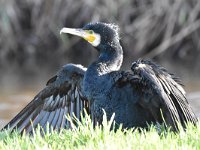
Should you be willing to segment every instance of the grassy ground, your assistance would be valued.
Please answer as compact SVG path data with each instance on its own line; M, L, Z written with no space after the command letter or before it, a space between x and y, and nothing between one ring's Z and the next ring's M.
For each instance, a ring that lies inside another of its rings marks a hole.
M94 129L90 119L86 119L81 125L79 122L79 127L74 127L73 130L63 130L59 133L54 132L45 134L43 138L38 130L31 136L24 135L20 136L17 132L10 134L6 131L0 133L0 149L58 149L105 149L152 149L188 149L200 149L200 126L195 127L189 124L186 131L180 130L180 132L176 133L165 131L160 132L154 127L150 127L150 131L141 130L143 131L139 132L138 130L134 130L134 131L130 129L125 131L120 130L120 129L116 131L110 130L111 122L103 121L103 128L100 126Z

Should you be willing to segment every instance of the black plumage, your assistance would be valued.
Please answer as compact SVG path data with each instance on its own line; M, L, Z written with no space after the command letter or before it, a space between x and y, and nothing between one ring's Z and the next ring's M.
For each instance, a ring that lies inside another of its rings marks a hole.
M186 98L184 89L181 86L179 81L174 75L170 74L163 68L150 61L143 60L139 60L133 63L131 67L131 71L119 71L123 60L123 51L119 41L118 27L112 24L100 23L89 23L81 29L75 29L63 28L60 33L70 33L84 38L98 50L99 54L99 58L89 66L84 76L83 83L83 92L91 104L91 112L93 112L96 120L101 124L103 113L102 109L104 109L109 119L115 112L115 121L118 125L122 123L124 128L137 127L146 127L150 123L154 123L158 122L161 123L166 122L167 125L171 126L172 130L177 130L179 122L185 128L185 123L189 122L196 123L197 119L190 106Z
M99 58L91 64L87 70L75 65L68 65L62 69L56 76L49 80L47 87L38 94L30 104L29 104L13 119L8 124L4 129L10 125L11 129L16 128L20 131L26 130L28 133L39 124L45 129L47 122L55 128L59 129L69 127L69 123L64 117L66 113L72 114L74 112L76 117L80 118L80 113L85 106L88 112L92 117L94 124L97 122L102 123L103 111L104 109L108 118L110 118L115 112L115 122L118 124L123 124L123 128L140 127L147 127L147 124L155 123L161 123L165 122L167 126L170 126L172 130L178 130L178 123L180 123L184 128L188 122L195 124L198 120L186 98L184 90L178 78L173 75L168 73L164 68L148 60L140 60L133 62L129 71L119 71L123 60L123 51L119 41L118 27L112 24L100 23L89 23L81 29L62 28L61 33L70 33L82 37L94 46L99 51ZM30 124L31 119L33 122L33 128Z
M26 131L26 133L32 133L34 128L35 129L40 125L43 129L40 130L46 132L47 123L49 125L50 133L51 129L59 131L61 128L71 128L70 122L66 118L67 115L73 116L74 114L80 121L81 117L84 107L88 113L90 113L89 104L87 100L83 96L81 88L82 81L86 68L80 65L68 64L60 69L57 74L50 79L47 83L46 87L42 91L38 93L32 101L20 112L1 130L9 129L13 132L16 128L20 132Z

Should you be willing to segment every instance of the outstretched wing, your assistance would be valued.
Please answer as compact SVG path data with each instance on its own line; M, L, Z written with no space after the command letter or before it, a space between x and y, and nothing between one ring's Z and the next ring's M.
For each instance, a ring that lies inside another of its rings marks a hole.
M195 124L197 122L197 118L191 108L186 98L184 89L183 89L181 84L179 80L173 75L168 73L165 69L150 61L144 60L138 60L132 64L131 70L133 71L133 75L129 75L129 80L131 80L132 84L135 88L139 95L138 104L146 110L152 115L156 122L163 122L163 120L175 130L179 129L178 128L178 122L182 124L183 127L185 127L185 123L190 122ZM133 79L133 76L138 76L137 77Z
M77 81L75 84L71 83L66 79L60 78L57 76L55 76L48 81L47 85L29 104L10 121L3 129L8 129L8 128L12 130L17 129L21 134L24 130L27 133L32 133L35 128L39 125L42 127L43 131L46 132L46 128L48 123L50 128L59 130L62 128L70 128L70 122L66 119L66 115L68 115L69 114L72 118L73 114L80 120L80 115L84 108L85 108L88 114L89 114L90 110L88 101L83 97L81 91L80 86L80 82Z

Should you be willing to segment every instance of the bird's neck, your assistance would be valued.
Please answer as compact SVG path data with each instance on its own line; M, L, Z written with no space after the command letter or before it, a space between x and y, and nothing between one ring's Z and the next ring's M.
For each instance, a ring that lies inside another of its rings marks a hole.
M95 97L99 95L99 93L103 92L103 90L105 94L112 85L110 82L113 80L110 80L109 73L119 70L121 66L123 59L123 51L120 45L116 46L118 47L107 46L100 49L100 55L98 59L89 66L84 76L83 85L84 93L86 97L87 97L90 101L92 97Z
M92 71L93 73L95 72L99 75L104 75L102 74L110 73L110 72L119 70L122 64L123 58L123 52L122 48L120 44L116 44L111 46L109 45L103 46L99 48L100 54L99 58L93 63L89 67L88 69Z

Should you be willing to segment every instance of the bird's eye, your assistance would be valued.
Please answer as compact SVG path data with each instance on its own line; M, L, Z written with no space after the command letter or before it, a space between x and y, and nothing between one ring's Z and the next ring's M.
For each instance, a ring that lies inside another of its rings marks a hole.
M94 33L93 30L88 30L88 31L89 34L93 34Z

